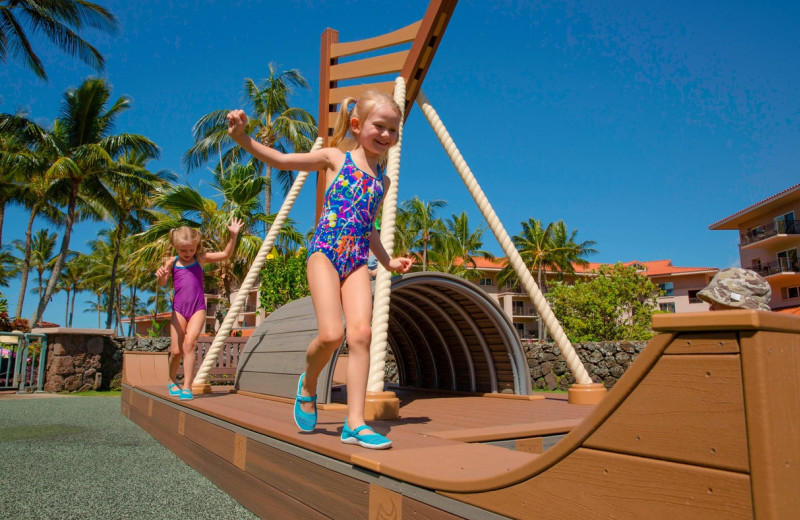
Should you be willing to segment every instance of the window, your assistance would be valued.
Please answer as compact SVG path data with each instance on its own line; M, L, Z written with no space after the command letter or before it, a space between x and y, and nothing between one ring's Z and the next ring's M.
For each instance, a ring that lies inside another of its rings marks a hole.
M659 310L664 311L671 313L675 313L675 304L673 303L663 303L659 304Z
M757 272L761 270L761 260L760 258L756 258L751 260L751 269Z
M800 297L800 286L796 286L792 287L786 287L781 289L782 297L784 299L792 299Z
M492 278L481 278L479 282L479 285L482 286L491 286L493 285L493 281Z
M525 329L524 324L520 323L515 323L514 325L517 332L520 337L523 337L525 334Z
M665 282L663 283L659 283L658 286L663 292L665 297L666 296L672 296L674 295L673 284L672 282Z
M794 272L798 271L798 259L797 248L778 252L777 256L778 262L779 272L788 272L786 271Z
M791 234L795 233L794 227L795 221L794 213L793 211L774 218L775 229L778 234Z
M516 301L512 301L512 314L515 315L524 315L524 302L520 300L514 300Z
M690 290L688 291L689 303L702 303L703 301L699 298L697 296L697 292L698 294L699 290Z

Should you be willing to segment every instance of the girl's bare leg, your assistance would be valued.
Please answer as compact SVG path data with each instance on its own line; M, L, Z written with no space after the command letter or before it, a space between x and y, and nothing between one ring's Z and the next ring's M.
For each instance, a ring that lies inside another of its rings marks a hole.
M195 312L189 320L186 326L186 332L184 336L181 349L183 354L184 377L183 388L191 391L196 359L196 343L198 338L204 327L206 315L206 311L203 309Z
M329 260L324 254L318 252L312 254L309 258L307 266L307 275L313 305L318 323L318 334L309 344L306 354L306 372L301 391L302 396L312 396L316 394L317 379L322 370L331 357L333 353L341 344L344 338L344 328L341 318L342 314L341 293L338 273ZM300 405L306 413L314 413L314 402L305 402Z
M170 326L170 334L171 338L170 349L170 353L168 362L169 368L169 375L171 382L178 383L177 378L177 373L179 369L182 357L182 353L181 346L183 342L186 331L186 321L178 312L173 311Z
M353 429L365 424L364 413L367 385L370 363L369 351L371 340L372 296L368 271L366 265L359 268L348 276L342 284L342 305L345 317L347 342L349 351L347 374L347 382L348 426Z

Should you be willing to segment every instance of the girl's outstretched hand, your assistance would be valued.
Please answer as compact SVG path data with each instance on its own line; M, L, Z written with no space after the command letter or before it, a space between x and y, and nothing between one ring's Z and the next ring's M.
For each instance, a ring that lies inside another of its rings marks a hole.
M405 273L409 270L413 263L413 259L408 258L404 257L399 257L390 259L389 265L390 269L401 274Z
M228 126L228 135L235 140L243 135L245 131L245 126L248 120L247 116L243 110L233 110L227 114Z
M227 226L228 230L233 235L237 235L243 226L243 221L238 218L233 218Z

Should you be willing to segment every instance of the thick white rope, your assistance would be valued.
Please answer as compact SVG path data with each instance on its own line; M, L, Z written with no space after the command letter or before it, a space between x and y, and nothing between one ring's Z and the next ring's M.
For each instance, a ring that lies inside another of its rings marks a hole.
M193 386L200 386L207 383L209 374L216 362L220 351L229 335L235 320L243 307L251 290L255 283L281 229L309 173L300 171L285 199L277 216L258 252L227 313L193 381ZM318 137L311 150L316 150L322 148L322 138Z
M540 317L544 322L578 384L592 384L592 380L579 358L535 281L486 197L446 129L421 89L416 100L421 109L447 153L491 229L526 291L533 302Z
M370 348L370 366L367 384L367 392L382 392L384 388L384 373L387 354L389 309L392 273L379 264L376 277L373 300L372 337ZM384 197L381 221L381 241L389 256L393 255L396 214L403 124L403 118L401 114L397 143L388 152L386 175L390 181L390 187ZM402 77L395 79L394 98L402 112L404 108L406 91L405 83Z

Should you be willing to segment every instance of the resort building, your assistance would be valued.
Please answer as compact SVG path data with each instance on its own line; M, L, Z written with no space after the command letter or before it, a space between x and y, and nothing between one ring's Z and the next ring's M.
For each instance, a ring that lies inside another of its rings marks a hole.
M645 262L631 261L623 264L627 266L635 265L638 271L662 289L663 295L659 297L657 303L659 310L676 313L708 311L709 305L696 297L697 292L706 286L717 272L718 268L706 267L675 267L669 259ZM475 283L492 296L511 318L518 333L521 338L535 338L538 333L538 316L530 298L521 287L497 286L497 276L504 266L504 258L490 260L475 258L476 266L482 275ZM598 263L590 263L586 266L574 266L575 275L562 275L565 282L569 283L580 277L591 277L602 264ZM559 272L545 271L544 276L543 291L546 292L546 282L562 279Z
M756 271L768 281L772 290L771 309L789 312L800 308L800 267L798 263L798 247L800 243L800 226L795 216L800 215L800 183L779 193L739 211L709 226L710 230L737 230L739 235L739 251L741 267Z

